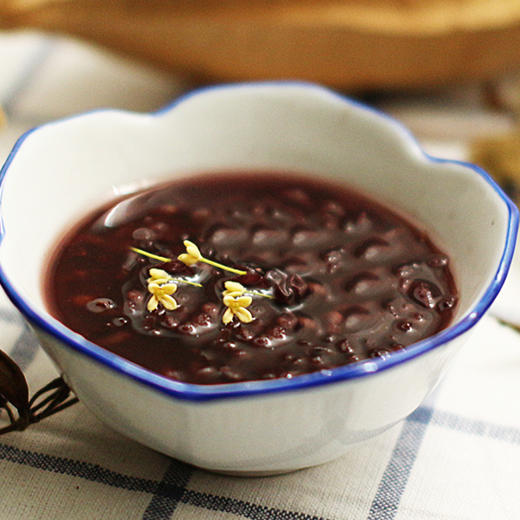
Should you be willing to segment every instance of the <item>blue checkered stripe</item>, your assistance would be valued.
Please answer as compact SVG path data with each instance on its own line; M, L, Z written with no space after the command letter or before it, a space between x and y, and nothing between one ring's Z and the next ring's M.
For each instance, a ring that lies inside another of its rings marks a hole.
M202 471L172 459L161 478L153 479L139 478L110 470L98 464L51 455L32 450L22 449L9 444L10 436L6 436L0 443L0 460L6 461L42 472L52 473L79 478L106 486L108 494L111 487L149 494L149 503L141 518L148 520L162 520L183 518L181 505L189 505L205 513L199 518L211 518L213 514L224 512L234 517L256 520L334 520L342 518L341 514L325 517L289 509L272 508L262 504L226 496L225 488L213 493L195 490L189 485L194 476ZM400 502L421 447L426 431L433 426L458 432L468 436L477 436L518 446L520 442L520 429L502 426L487 422L467 419L456 414L438 410L431 406L422 406L404 421L372 501L366 520L391 520L399 517ZM26 370L31 367L39 347L30 331L20 323L21 332L10 351L10 355ZM21 321L15 312L1 311L0 320ZM13 433L11 436L25 434ZM322 509L327 509L325 502ZM221 483L223 477L218 477Z

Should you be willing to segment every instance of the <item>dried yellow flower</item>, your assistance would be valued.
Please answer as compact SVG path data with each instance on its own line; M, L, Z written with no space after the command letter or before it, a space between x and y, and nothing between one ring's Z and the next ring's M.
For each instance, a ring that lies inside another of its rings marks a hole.
M222 292L222 296L224 297L230 295L234 297L242 296L246 291L246 288L241 284L237 282L231 281L226 281L224 285L226 289L226 290Z
M235 273L235 274L244 275L248 273L245 271L226 266L212 260L203 257L198 247L192 242L186 239L183 243L186 248L186 252L178 256L178 260L189 266L199 262L202 262L220 269Z
M253 317L249 310L245 309L252 303L252 298L249 296L235 296L232 294L228 294L224 296L223 301L227 308L222 318L222 322L225 324L231 323L235 315L242 323L249 323L253 321Z
M198 247L192 242L188 240L186 240L183 242L187 252L178 256L178 260L189 266L199 262L199 261L203 261L203 258Z
M166 310L174 310L178 307L178 303L171 295L175 293L177 289L177 285L166 271L152 267L149 272L150 276L147 280L148 286L148 290L152 295L147 304L147 309L151 312L159 307L158 306L160 303Z
M172 278L170 274L165 271L161 269L156 268L152 268L148 271L150 276L147 280L148 283L153 282L162 283L166 283L172 280Z

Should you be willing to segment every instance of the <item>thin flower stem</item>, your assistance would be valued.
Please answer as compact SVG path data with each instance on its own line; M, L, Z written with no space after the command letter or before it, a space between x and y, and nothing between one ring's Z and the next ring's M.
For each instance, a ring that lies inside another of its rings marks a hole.
M172 278L172 280L178 282L190 285L197 287L203 287L203 285L199 283L189 281L178 278Z
M249 294L264 297L270 299L274 299L274 296L270 295L255 291L251 291L248 290L247 289L245 294Z
M224 270L237 274L242 275L246 275L247 273L246 271L237 269L230 267L224 265L214 261L201 257L200 261L212 266L216 267L220 269Z
M141 249L133 247L129 247L132 251L144 256L161 261L162 262L169 262L172 260L169 258L165 257L151 253Z
M135 252L144 256L164 262L168 262L172 259L165 257L161 257L163 256L153 254L139 248L131 247L130 249ZM170 278L175 281L198 287L203 287L202 284L197 283L178 278L174 278Z

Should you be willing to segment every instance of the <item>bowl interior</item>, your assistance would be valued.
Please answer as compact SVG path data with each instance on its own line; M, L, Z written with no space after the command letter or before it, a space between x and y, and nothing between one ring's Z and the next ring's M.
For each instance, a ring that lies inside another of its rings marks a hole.
M496 277L510 225L510 210L500 194L491 187L488 180L466 165L434 160L426 157L406 130L392 120L323 89L306 85L265 84L211 89L193 96L157 114L138 114L116 111L100 111L45 125L25 136L17 145L4 167L1 206L3 235L0 251L0 261L6 280L32 310L52 322L46 312L41 289L42 266L60 234L89 210L114 197L166 179L218 170L244 170L244 175L264 170L283 170L324 177L351 185L420 222L438 245L449 253L461 296L456 319L469 312Z

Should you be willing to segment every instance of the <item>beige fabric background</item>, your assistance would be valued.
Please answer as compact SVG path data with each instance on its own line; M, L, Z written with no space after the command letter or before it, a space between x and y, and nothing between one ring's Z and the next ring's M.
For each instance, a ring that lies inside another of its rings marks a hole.
M123 437L98 422L81 403L25 431L0 437L0 520L119 519L298 519L320 518L333 520L432 520L518 519L520 514L520 336L491 316L484 319L436 392L411 418L377 438L354 447L347 455L330 464L279 477L246 479L225 477L189 468ZM157 109L190 85L171 77L71 41L24 33L0 35L0 102L8 115L8 124L0 132L0 158L3 162L16 138L27 129L48 120L97 107L110 106L146 111ZM482 109L477 89L469 88L436 92L428 97L394 97L381 101L381 105L415 130L425 147L434 154L463 159L466 139L478 132L492 132L509 127L509 119ZM55 376L53 367L4 295L0 295L1 347L13 354L24 368L33 392Z

